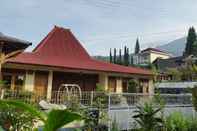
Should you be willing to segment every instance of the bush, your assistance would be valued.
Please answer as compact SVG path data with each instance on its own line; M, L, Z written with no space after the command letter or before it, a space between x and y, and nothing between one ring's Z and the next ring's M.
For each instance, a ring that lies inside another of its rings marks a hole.
M166 116L165 126L166 130L169 131L188 131L188 127L189 123L187 119L179 112L174 112L171 114L167 117Z
M28 113L25 111L12 106L6 105L5 106L1 106L0 109L0 126L5 130L17 130L15 131L24 130L28 130L32 129L33 126L35 121L34 116L29 113Z
M163 122L162 117L159 115L162 109L163 108L158 107L157 108L153 102L146 102L142 105L138 105L137 108L138 109L134 112L137 114L132 117L135 118L135 119L137 123L140 127L140 130L143 131L153 131L158 128L161 127L161 126Z
M128 92L131 93L136 93L137 91L138 83L134 80L129 80L128 85Z

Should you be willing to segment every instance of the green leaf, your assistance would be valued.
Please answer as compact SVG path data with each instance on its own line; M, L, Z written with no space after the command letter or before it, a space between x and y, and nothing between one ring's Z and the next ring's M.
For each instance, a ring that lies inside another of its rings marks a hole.
M33 106L19 101L13 100L0 100L0 107L7 106L12 106L27 112L29 113L35 117L39 118L41 121L45 122L46 118L46 114L40 111L36 108Z
M81 116L79 114L70 112L71 111L65 110L53 110L49 112L47 121L45 122L44 131L55 131L65 125L76 120L81 120Z

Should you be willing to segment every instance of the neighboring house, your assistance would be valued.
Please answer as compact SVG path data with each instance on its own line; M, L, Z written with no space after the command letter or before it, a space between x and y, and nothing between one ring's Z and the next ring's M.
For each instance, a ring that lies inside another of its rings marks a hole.
M172 78L171 74L168 74L168 69L174 69L174 68L178 69L182 67L187 67L188 65L197 64L197 58L195 56L191 55L189 56L184 56L174 57L167 59L163 59L157 58L153 63L154 67L155 66L159 73L158 77L157 75L157 80L159 81L172 80Z
M172 68L176 68L181 66L185 63L184 58L183 56L178 56L180 57L173 57L168 59L164 59L158 58L153 62L153 65L155 65L156 69L160 71L160 72L164 72L168 70L166 69Z
M55 26L53 30L44 38L32 52L25 52L9 60L3 67L3 79L7 81L8 87L9 88L17 90L23 90L33 91L38 94L45 96L46 94L49 99L51 96L51 91L58 91L61 84L78 84L82 91L93 91L96 89L96 85L98 84L103 87L107 90L111 92L127 92L128 84L129 79L135 79L139 82L140 88L140 92L153 93L153 74L148 70L132 67L127 67L123 66L100 61L93 59L86 51L81 44L75 37L70 30Z
M142 50L139 54L135 54L133 57L133 61L134 65L147 65L152 63L158 58L163 59L167 59L171 57L171 54L165 52L158 49L152 48L148 48L144 50Z

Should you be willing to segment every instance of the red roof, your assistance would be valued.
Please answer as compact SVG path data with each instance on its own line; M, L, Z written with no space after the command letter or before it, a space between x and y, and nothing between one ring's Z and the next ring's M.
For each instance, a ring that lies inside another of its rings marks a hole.
M109 63L96 60L90 57L90 56L82 46L80 43L74 36L70 30L55 26L53 30L45 37L31 53L23 52L25 53L20 54L14 58L11 59L7 62L14 63L25 64L36 65L40 65L64 68L67 69L73 69L84 70L97 71L114 72L118 73L135 74L140 74L149 75L153 74L150 71L138 68L132 67L128 67Z

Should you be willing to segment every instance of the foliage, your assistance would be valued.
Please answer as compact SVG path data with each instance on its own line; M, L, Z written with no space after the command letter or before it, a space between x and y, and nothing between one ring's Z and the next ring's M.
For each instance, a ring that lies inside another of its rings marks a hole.
M44 124L44 128L43 126L44 131L54 131L63 126L75 120L81 120L81 116L79 114L71 112L68 110L52 110L47 114L42 112L33 106L28 104L26 104L22 102L11 100L0 100L0 103L1 107L10 106L11 106L17 109L17 110L21 110L29 114L36 120L41 120Z
M116 52L116 48L114 48L114 51L113 62L115 65L117 63Z
M173 112L173 113L169 115L166 119L165 123L165 127L167 131L188 131L189 122L188 121L180 112Z
M176 68L168 68L167 71L167 73L171 75L172 76L172 80L175 81L180 81L181 79L181 72Z
M159 73L158 72L158 71L154 65L152 64L150 64L150 68L154 76L153 80L154 80L155 83L157 81L157 77Z
M125 45L124 50L124 65L127 66L129 65L129 47L128 49Z
M158 106L160 107L156 106L152 101L150 102L144 102L144 104L137 105L137 110L134 112L137 114L132 117L135 118L136 121L139 125L142 131L154 131L154 129L160 127L163 121L160 115L161 114L159 114L162 109L162 107Z
M110 49L110 56L109 54L110 59L110 63L114 62L112 60L112 56L111 47Z
M4 130L12 130L16 131L25 130L31 130L33 126L35 121L34 117L30 114L21 110L15 108L10 106L5 107L5 106L0 108L0 124Z
M193 86L192 93L192 100L193 106L196 112L197 112L197 86L195 86L194 88Z
M105 88L101 85L100 84L96 84L96 91L99 92L105 92Z
M51 110L47 116L47 119L45 123L43 131L54 131L63 126L75 120L79 120L81 119L80 115L79 115L75 113L71 113L70 111L66 110L52 110L52 112Z
M133 80L129 80L128 85L128 93L136 93L137 91L138 84L137 81Z
M196 40L196 33L194 27L190 27L188 33L186 45L184 53L185 56L188 56L194 53L194 45L193 45Z
M120 131L118 125L116 121L116 120L115 118L112 122L110 131Z
M140 51L140 47L138 38L137 37L135 48L135 52L133 53L138 54Z
M119 49L119 56L117 62L117 64L122 65L122 56L121 49Z

